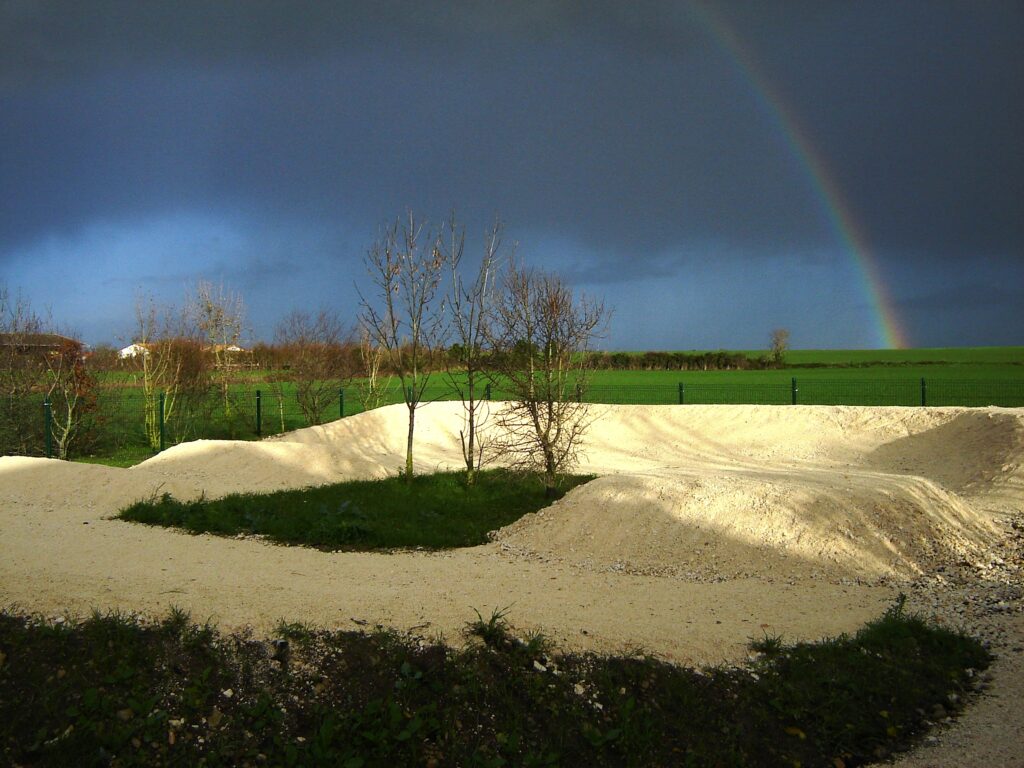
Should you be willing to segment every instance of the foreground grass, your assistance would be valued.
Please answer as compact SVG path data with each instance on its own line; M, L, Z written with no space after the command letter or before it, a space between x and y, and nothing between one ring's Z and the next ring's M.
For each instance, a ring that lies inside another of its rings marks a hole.
M466 626L470 643L461 649L381 630L371 633L313 631L300 625L281 625L273 643L196 626L179 610L153 624L112 613L60 624L0 611L0 750L5 764L44 766L270 765L281 766L609 766L632 765L852 766L879 759L915 743L936 706L955 711L969 687L970 671L987 667L990 656L976 641L903 615L898 606L853 636L789 647L769 638L758 645L763 655L748 669L723 668L700 671L673 666L651 658L556 654L542 636L515 639L500 613Z
M399 477L367 481L359 481L267 494L235 494L215 500L179 501L166 494L160 498L137 502L119 513L120 519L183 529L195 533L207 532L224 535L257 534L278 542L336 549L361 550L420 547L430 549L474 546L487 542L487 534L551 503L537 477L501 470L480 472L474 485L466 486L462 472L451 472L415 476L411 484ZM569 476L563 479L562 493L589 480L591 476Z

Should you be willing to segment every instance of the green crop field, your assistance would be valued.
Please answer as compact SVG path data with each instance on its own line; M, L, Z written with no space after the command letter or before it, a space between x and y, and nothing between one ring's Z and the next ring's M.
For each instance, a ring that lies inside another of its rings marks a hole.
M1024 406L1024 347L890 350L795 350L787 353L783 367L757 370L598 370L591 373L587 399L597 402L650 403L741 403L870 405L903 405ZM747 355L755 359L765 353L746 351Z
M868 350L792 350L786 353L787 363L794 365L860 365L880 363L890 365L921 364L999 364L1024 365L1024 347L971 347L967 348L935 348Z

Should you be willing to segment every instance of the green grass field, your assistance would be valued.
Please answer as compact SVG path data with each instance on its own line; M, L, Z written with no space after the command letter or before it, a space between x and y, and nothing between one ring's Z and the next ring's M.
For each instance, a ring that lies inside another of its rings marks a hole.
M913 364L902 366L883 365L833 368L829 367L786 367L778 369L737 371L688 371L598 370L590 373L593 386L629 386L674 385L681 381L693 381L708 384L737 385L750 385L760 383L788 383L794 377L799 380L818 381L918 381L922 378L948 381L952 380L987 381L1024 381L1024 365L992 363L942 363L933 365Z

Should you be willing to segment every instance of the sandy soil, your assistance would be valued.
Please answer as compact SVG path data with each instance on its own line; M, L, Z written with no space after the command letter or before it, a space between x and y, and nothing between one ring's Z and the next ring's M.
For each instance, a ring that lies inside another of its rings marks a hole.
M0 602L50 614L113 607L157 614L176 604L230 628L248 624L267 632L282 618L348 629L367 621L458 640L461 627L476 614L511 606L511 620L522 629L541 628L567 648L612 651L641 647L675 661L702 664L745 660L747 640L768 631L794 641L851 631L886 608L899 588L911 592L914 603L968 629L985 622L1005 649L996 666L992 692L949 730L951 742L925 748L906 765L1014 764L1005 753L963 752L993 741L991 733L973 739L970 725L1002 691L1020 690L1020 665L1013 648L1021 643L1019 564L999 557L1015 534L1006 524L1024 508L1024 414L1015 410L770 406L597 406L581 469L600 476L551 507L496 533L490 545L445 553L352 554L273 546L256 540L194 536L110 520L120 506L165 490L181 498L278 489L393 473L403 464L405 411L401 405L259 442L200 441L176 447L130 470L15 457L0 457ZM459 404L439 403L425 407L417 417L417 472L458 466ZM1003 589L1008 608L967 614L945 610L962 597L942 575L955 572L964 589ZM1021 714L1000 712L987 721L998 731L1021 734Z

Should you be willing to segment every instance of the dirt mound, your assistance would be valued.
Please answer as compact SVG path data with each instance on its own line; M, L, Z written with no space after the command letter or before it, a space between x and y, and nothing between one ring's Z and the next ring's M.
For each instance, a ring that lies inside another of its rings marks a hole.
M678 473L602 477L577 490L547 510L527 516L496 533L494 538L507 552L565 562L603 570L712 579L756 577L788 579L815 575L838 578L912 577L939 563L977 558L995 533L991 524L954 495L929 480L908 477L879 487L877 476L846 473L837 484L831 476L806 470L797 478L781 473L771 476L735 472L684 476Z
M988 510L994 490L1019 487L1024 427L1020 413L1003 409L932 409L841 407L666 406L637 408L605 407L587 445L582 470L609 474L579 489L549 510L528 516L494 535L505 552L520 556L552 559L593 568L718 579L750 576L791 578L814 574L855 578L911 577L941 563L976 559L998 534Z
M529 516L494 535L504 554L553 560L606 570L711 578L807 576L874 578L914 576L941 562L973 560L996 534L987 509L995 488L1011 488L1020 475L1024 428L1021 416L1013 410L779 406L594 406L594 424L584 448L580 470L603 475L547 511ZM132 470L152 486L154 479L186 485L209 496L319 484L354 477L379 477L399 471L404 462L406 408L398 405L259 442L198 441L173 448ZM423 408L417 416L416 471L427 472L460 467L458 439L462 410L459 403L435 403Z

